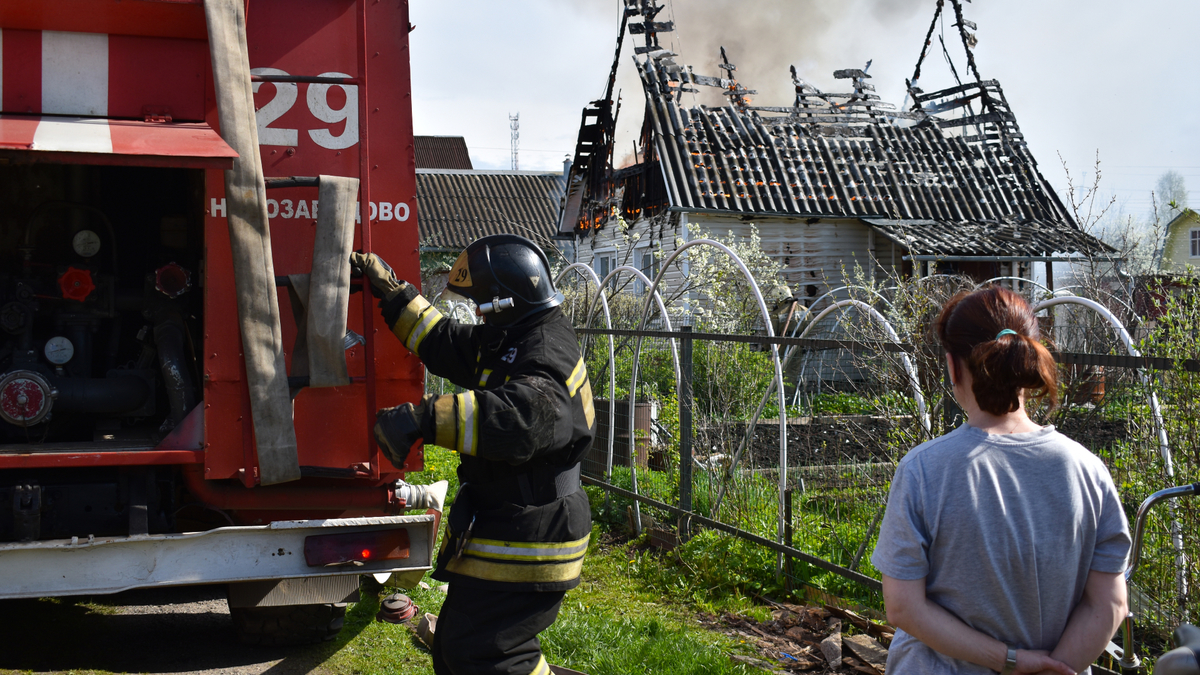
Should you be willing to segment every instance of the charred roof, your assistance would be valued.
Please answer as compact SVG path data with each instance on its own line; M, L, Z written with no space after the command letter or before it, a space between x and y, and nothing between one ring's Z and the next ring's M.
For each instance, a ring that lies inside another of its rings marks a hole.
M646 97L646 171L653 163L663 179L671 208L686 211L710 211L738 215L861 219L916 254L1045 256L1057 252L1100 253L1112 249L1080 230L1070 213L1040 173L998 82L979 78L970 50L971 37L955 0L974 81L928 94L909 83L909 107L900 110L877 97L866 68L835 71L834 78L849 81L844 93L823 92L791 71L796 97L787 106L754 105L722 48L721 77L698 75L675 54L659 47L654 33L673 29L670 23L653 22L653 15L629 26L630 32L649 36L635 59ZM621 211L616 189L573 171L562 225L579 233L603 223L607 214ZM722 106L686 105L683 97L698 87L717 87L729 100ZM640 15L642 0L627 0L627 17ZM577 158L576 166L596 168L600 157ZM602 140L583 145L578 150L605 149ZM599 126L607 118L596 113Z

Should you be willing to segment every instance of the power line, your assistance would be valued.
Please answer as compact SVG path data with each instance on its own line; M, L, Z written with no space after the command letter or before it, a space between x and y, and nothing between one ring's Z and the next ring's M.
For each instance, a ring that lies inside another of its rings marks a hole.
M559 153L567 153L570 151L561 149L557 150L537 149L523 148L522 151L527 152ZM511 150L511 147L480 146L474 145L470 145L470 149L489 150Z

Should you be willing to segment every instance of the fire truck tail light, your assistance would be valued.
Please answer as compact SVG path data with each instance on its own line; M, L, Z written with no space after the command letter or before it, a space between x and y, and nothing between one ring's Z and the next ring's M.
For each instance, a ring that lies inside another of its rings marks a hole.
M406 559L410 556L410 542L408 530L403 529L387 530L341 534L317 535L306 537L304 547L305 559L308 566L315 567L349 564L383 560Z

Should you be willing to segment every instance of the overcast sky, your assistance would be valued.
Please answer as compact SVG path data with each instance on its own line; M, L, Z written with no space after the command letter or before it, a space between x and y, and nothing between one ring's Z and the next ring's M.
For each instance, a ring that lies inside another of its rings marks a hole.
M1096 152L1100 153L1103 193L1116 196L1126 212L1141 215L1149 211L1150 193L1161 173L1171 168L1184 176L1194 205L1200 203L1200 56L1195 35L1200 21L1200 2L1193 0L1116 1L1112 0L977 0L964 6L964 17L978 24L975 58L983 78L999 80L1043 174L1065 196L1066 179L1058 155L1066 161L1076 185L1091 183ZM520 113L520 169L558 170L573 149L583 106L601 96L612 60L619 17L619 0L410 0L414 130L419 135L464 135L476 169L510 169L510 114ZM795 65L801 77L827 91L848 91L848 82L832 79L834 68L861 68L870 59L872 81L885 101L900 104L934 12L935 0L672 0L658 20L675 18L677 30L660 38L699 74L718 76L716 47L724 44L744 86L758 90L756 105L790 105L789 65ZM920 80L926 91L954 84L936 35L943 34L960 77L969 77L950 2L945 22L939 25ZM627 37L618 79L623 95L618 159L641 120L644 100L633 69L631 44L643 45L641 36Z

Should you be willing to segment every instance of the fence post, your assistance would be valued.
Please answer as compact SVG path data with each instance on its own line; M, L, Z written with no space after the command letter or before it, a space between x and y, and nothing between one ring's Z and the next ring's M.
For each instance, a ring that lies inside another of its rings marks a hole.
M938 368L942 372L943 392L950 390L950 394L943 393L942 400L943 422L943 433L948 433L960 424L963 413L952 393L953 385L949 377L949 371L945 364L945 349L938 347Z
M692 425L693 403L693 354L692 325L681 326L680 349L680 362L679 421L679 508L687 512L692 512L692 477L693 463L692 448L693 432ZM684 516L679 519L678 529L680 542L686 542L690 537L690 521Z
M789 487L785 492L785 539L786 545L790 548L794 548L793 523L793 496L794 488ZM785 591L790 595L793 590L793 560L791 556L785 554L784 559L784 581Z

